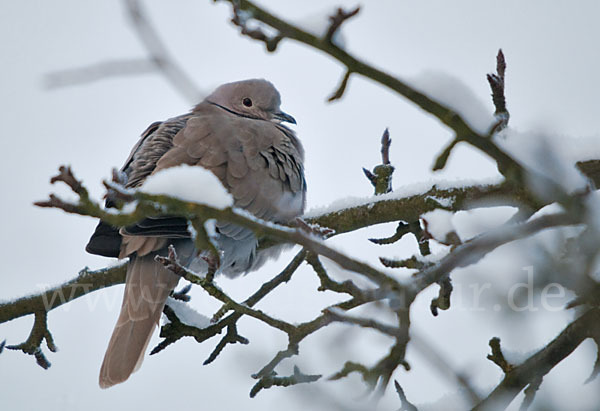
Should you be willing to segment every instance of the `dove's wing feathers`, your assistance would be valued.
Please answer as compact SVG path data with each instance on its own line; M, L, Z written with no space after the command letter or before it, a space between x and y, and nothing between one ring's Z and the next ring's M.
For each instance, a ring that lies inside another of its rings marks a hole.
M127 177L127 187L135 187L141 184L144 180L154 169L159 158L171 148L173 138L178 131L182 129L191 115L187 114L161 122L152 123L142 134L140 138L131 151L121 170ZM119 229L108 224L100 221L86 246L87 252L108 257L119 257L121 248L122 240ZM176 221L168 221L172 227L171 231L175 231L178 235L172 235L177 238L188 237L187 228L187 223L183 218ZM107 208L113 206L109 198L106 203Z
M158 162L173 146L174 137L184 128L191 117L191 113L181 116L175 117L159 124L155 123L148 128L132 151L122 170L127 176L127 180L126 187L139 187L147 177L154 172Z

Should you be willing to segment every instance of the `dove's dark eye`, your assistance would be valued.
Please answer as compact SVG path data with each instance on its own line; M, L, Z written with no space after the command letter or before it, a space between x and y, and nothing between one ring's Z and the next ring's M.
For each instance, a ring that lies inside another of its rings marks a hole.
M244 106L249 107L253 106L251 105L253 104L251 99L249 98L244 98L242 102Z

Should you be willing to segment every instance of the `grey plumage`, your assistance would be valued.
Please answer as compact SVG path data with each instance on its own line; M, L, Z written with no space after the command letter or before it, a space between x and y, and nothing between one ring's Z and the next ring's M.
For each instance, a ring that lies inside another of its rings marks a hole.
M221 86L189 113L149 126L133 149L122 170L127 177L126 187L139 187L149 175L164 169L183 164L203 167L214 173L233 197L235 206L245 209L259 218L284 223L303 213L306 187L303 166L304 153L301 143L290 129L282 125L282 121L295 122L292 117L280 111L280 93L266 80L247 80ZM135 225L117 230L101 222L86 248L89 252L130 259L122 308L100 371L100 386L106 388L124 381L140 366L149 340L158 322L167 297L178 282L178 277L154 261L154 255L164 255L169 244L174 244L182 263L196 270L202 269L204 263L189 237L186 221L174 215L144 220ZM258 239L250 230L220 220L217 224L217 243L223 254L220 272L229 276L234 276L257 269L269 258L280 253L282 245L257 252Z

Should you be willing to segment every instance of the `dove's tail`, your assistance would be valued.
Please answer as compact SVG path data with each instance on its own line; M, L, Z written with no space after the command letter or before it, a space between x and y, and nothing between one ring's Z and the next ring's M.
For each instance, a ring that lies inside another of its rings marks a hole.
M167 298L177 284L179 277L154 260L154 252L142 257L131 256L127 271L126 282L122 306L118 320L110 340L102 365L99 378L99 384L101 388L107 388L127 380L131 374L141 366L148 343L158 323Z

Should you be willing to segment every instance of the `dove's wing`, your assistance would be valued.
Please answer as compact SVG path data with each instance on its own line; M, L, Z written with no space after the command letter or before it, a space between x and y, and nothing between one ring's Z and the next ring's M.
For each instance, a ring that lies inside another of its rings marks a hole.
M130 153L121 170L127 177L126 187L138 187L154 169L158 160L171 148L173 138L185 125L191 115L187 114L161 122L155 122L146 129ZM86 246L87 252L108 257L119 257L123 237L119 234L119 229L100 221ZM175 221L170 221L171 231L178 230L180 234L178 237L188 236L187 231L187 222L177 218ZM112 206L110 199L106 202L107 208Z

